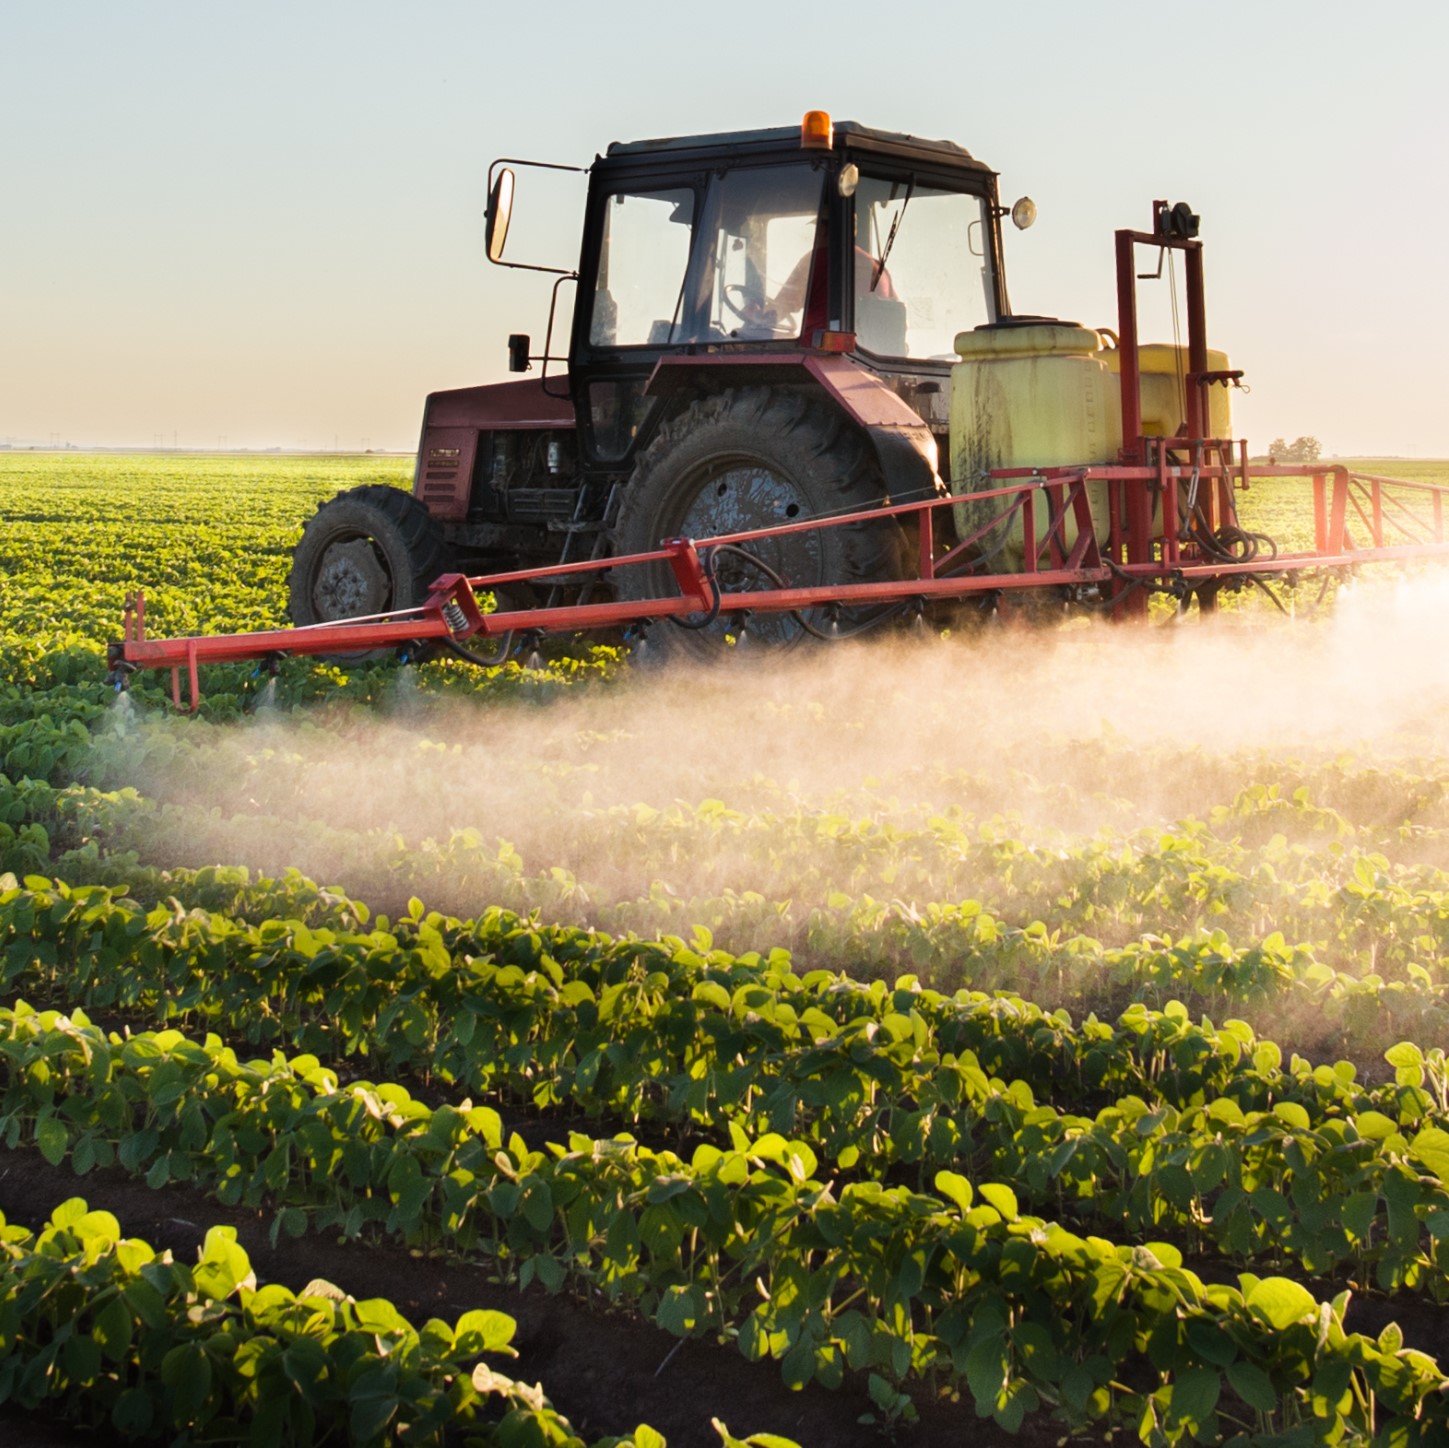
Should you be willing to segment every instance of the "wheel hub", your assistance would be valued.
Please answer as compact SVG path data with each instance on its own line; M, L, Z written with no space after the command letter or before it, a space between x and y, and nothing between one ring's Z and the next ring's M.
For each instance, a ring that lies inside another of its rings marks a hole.
M391 600L391 580L369 539L360 538L334 543L324 553L313 588L313 597L318 616L328 621L387 611Z
M678 533L702 542L712 537L787 524L807 517L805 500L792 481L760 462L741 460L712 471L700 487L679 522ZM821 539L813 531L754 541L747 550L791 586L808 586L819 581ZM741 555L726 552L718 559L716 576L722 592L739 592L771 586L775 581ZM760 614L751 619L750 631L765 641L782 642L799 634L799 624L788 615ZM722 620L712 628L721 633L733 631L730 620Z

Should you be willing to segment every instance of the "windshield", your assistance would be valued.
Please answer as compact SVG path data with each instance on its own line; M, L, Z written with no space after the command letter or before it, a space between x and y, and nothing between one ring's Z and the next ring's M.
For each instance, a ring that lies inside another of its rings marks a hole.
M606 202L601 259L592 305L590 342L601 347L653 346L797 337L815 248L822 197L822 172L805 162L737 169L709 176L699 210L694 189L618 192Z
M854 199L854 258L855 330L860 347L879 355L917 359L955 360L954 341L958 333L994 321L994 291L987 251L990 215L983 197L915 185L910 178L861 177Z

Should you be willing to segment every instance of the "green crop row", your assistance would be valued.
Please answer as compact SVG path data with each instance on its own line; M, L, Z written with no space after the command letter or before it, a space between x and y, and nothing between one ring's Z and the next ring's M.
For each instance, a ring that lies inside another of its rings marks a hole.
M204 954L192 980L165 975L166 999L240 1039L246 1034L343 1061L355 1053L536 1107L564 1102L595 1117L722 1133L730 1126L804 1136L843 1173L908 1171L923 1183L939 1167L1008 1176L1030 1200L1095 1224L1171 1233L1244 1260L1288 1254L1315 1274L1343 1265L1386 1288L1418 1284L1449 1297L1449 1249L1421 1245L1411 1141L1434 1140L1440 1114L1423 1081L1444 1082L1443 1060L1402 1044L1392 1055L1401 1078L1393 1088L1364 1094L1350 1068L1283 1071L1275 1049L1240 1027L1193 1026L1180 1006L1154 1017L1137 1007L1111 1029L1028 1013L1019 999L943 997L904 981L893 993L767 965L554 931L552 945L583 953L566 970L540 950L527 970L513 959L541 944L534 932L504 918L466 924L413 918L406 933L348 938L299 926L216 933L209 921L115 911L103 890L0 900L0 918L30 928L29 949L61 957L106 1005L138 1003L130 971L115 957L117 944L142 956L181 923ZM1180 1088L1150 1103L1129 1091L1088 1118L1038 1101L1030 1085L982 1069L1005 1062L1013 1025L1039 1050L1071 1042L1090 1080L1093 1034L1105 1059L1114 1047L1145 1076L1155 1054L1158 1079L1172 1082L1171 1057L1232 1094ZM195 979L245 984L248 961L214 951L241 938L288 990L234 998L218 1013L190 995ZM74 928L38 943L36 927L63 915L66 899L93 906ZM388 985L371 1021L350 1013L366 1009L370 980ZM502 960L458 952L463 941ZM12 941L11 964L27 948Z
M1030 1412L1049 1407L1064 1421L1125 1420L1168 1443L1232 1430L1268 1432L1307 1422L1323 1432L1392 1432L1394 1443L1434 1442L1449 1429L1445 1380L1433 1359L1405 1347L1395 1327L1375 1341L1342 1329L1347 1293L1322 1304L1291 1279L1244 1276L1237 1288L1203 1283L1169 1246L1119 1247L1022 1213L1010 1187L940 1171L934 1196L864 1181L836 1189L818 1179L811 1148L772 1133L752 1141L736 1128L730 1149L700 1146L689 1163L624 1137L532 1151L486 1107L427 1108L396 1086L356 1083L344 1089L312 1058L243 1063L217 1041L198 1046L173 1032L110 1040L81 1021L23 1011L4 1014L10 1084L3 1123L8 1141L31 1135L50 1158L80 1169L113 1159L155 1184L178 1177L215 1190L223 1200L273 1205L276 1230L380 1230L491 1255L555 1292L571 1281L626 1302L678 1336L712 1332L735 1340L747 1358L778 1358L786 1382L839 1385L848 1366L901 1385L927 1376L969 1391L979 1412L1014 1430Z
M331 891L317 894L339 923L315 927L276 917L258 925L167 904L147 909L114 890L32 880L0 882L0 983L8 990L59 991L87 1008L138 1010L164 1020L215 1025L254 1044L275 1043L338 1060L361 1051L393 1071L432 1072L473 1089L487 1089L500 1072L516 1071L521 1091L549 1095L561 1088L547 1076L551 1058L573 1071L593 1052L632 1060L659 1028L630 1014L679 1010L686 1041L710 1013L713 987L734 995L747 988L755 1040L737 1043L756 1059L817 1041L801 1013L822 1013L825 1032L894 1015L919 1016L937 1057L973 1053L988 1076L1023 1081L1037 1098L1136 1095L1182 1109L1222 1095L1253 1111L1295 1099L1312 1113L1378 1110L1406 1123L1446 1114L1449 1088L1441 1052L1424 1053L1418 1079L1378 1088L1360 1086L1351 1065L1314 1068L1296 1058L1285 1072L1278 1048L1241 1025L1194 1024L1178 1004L1159 1011L1132 1006L1114 1024L1045 1011L1017 995L934 991L907 977L895 989L821 970L796 975L785 951L737 957L715 949L706 931L686 942L621 940L571 927L546 927L493 908L466 922L414 908L397 922L369 918L370 930L345 924L367 912ZM293 880L276 887L279 907L309 903L307 883ZM209 873L203 888L232 891Z
M717 801L657 810L625 805L579 810L573 797L588 775L582 764L539 780L541 802L568 805L576 826L557 866L569 877L569 855L584 861L626 839L641 875L663 879L679 855L720 860L720 896L618 898L573 871L571 894L607 927L657 933L688 924L728 925L726 886L742 862L766 864L790 902L776 918L775 942L831 950L829 896L919 903L980 898L990 913L1018 928L1046 918L1059 939L1081 934L1114 947L1142 934L1220 928L1235 936L1281 935L1310 946L1318 960L1339 970L1402 981L1413 964L1435 975L1449 939L1449 874L1421 863L1436 839L1448 840L1445 781L1436 775L1396 777L1370 769L1344 780L1327 766L1303 773L1362 812L1384 813L1367 791L1392 794L1401 823L1358 827L1338 809L1315 803L1307 784L1241 784L1203 820L1087 840L1041 826L1025 833L1018 818L973 821L948 808L909 825L790 805L788 791L755 789L761 807L731 810ZM124 787L140 782L157 800L129 814L99 799L105 826L130 848L195 833L203 841L224 822L164 812L168 798L214 780L220 756L229 770L240 770L259 836L275 833L275 821L308 822L309 761L303 752L270 750L248 763L246 737L156 720L123 731L102 727L97 694L72 689L33 696L0 731L0 754L10 777ZM448 839L407 841L413 878L440 884L474 873L484 885L509 891L495 902L554 907L551 870L532 878L497 869L497 846L461 830ZM865 929L852 932L860 969L950 968L952 939L908 930L903 919L871 949ZM361 837L317 842L359 869L384 878L397 864L377 842ZM981 780L944 771L916 788L979 792ZM1415 866L1394 866L1395 843L1412 845ZM1013 781L1028 798L1044 789L1025 774ZM1249 992L1276 984L1270 976L1242 983ZM83 828L85 805L77 800L75 820ZM51 712L33 716L37 696ZM244 830L231 848L249 849Z
M1009 989L1037 1000L1104 1003L1135 999L1158 1005L1177 997L1213 1014L1230 1009L1263 1023L1285 1008L1314 1019L1316 1030L1360 1043L1361 1059L1371 1059L1396 1041L1449 1023L1449 988L1441 979L1439 929L1449 918L1449 893L1391 879L1381 858L1361 855L1348 861L1346 879L1330 889L1322 880L1302 886L1300 912L1337 922L1335 939L1359 941L1358 968L1337 970L1309 946L1290 944L1280 929L1251 946L1236 946L1220 926L1184 936L1148 935L1114 947L1040 923L1008 924L973 899L955 903L827 892L819 904L786 920L786 907L752 891L678 900L656 886L645 901L599 904L584 885L559 866L537 879L526 876L520 856L507 847L488 849L469 831L442 843L388 846L391 877L435 876L498 904L542 909L552 919L584 915L628 925L688 920L709 929L711 921L732 936L798 938L806 962L848 962L852 974L880 976L898 962L936 982L962 981L979 990ZM108 794L80 787L49 790L29 779L13 784L0 777L0 864L20 874L48 872L54 856L65 875L185 896L185 884L139 865L123 844L150 831L186 837L203 857L213 831L218 858L242 828L259 838L276 834L276 822L263 817L239 827L200 809L155 805L129 790ZM312 827L345 875L347 862L373 849L353 834ZM1162 894L1153 911L1169 918L1178 901ZM1155 863L1161 866L1180 852L1165 850ZM1073 855L1069 865L1089 867L1089 859ZM1196 864L1177 883L1203 874ZM1362 950L1363 940L1374 943L1372 961Z
M591 782L584 770L566 771L540 783L541 802L556 800L575 819L570 839L535 879L518 859L512 872L500 868L498 844L464 829L444 838L407 840L412 878L441 885L472 877L526 906L556 907L554 867L568 877L577 904L610 928L656 933L695 923L730 924L714 902L741 878L762 873L778 884L772 895L791 904L775 920L775 941L800 949L832 950L830 897L927 902L981 899L992 914L1017 927L1049 919L1054 933L1121 946L1142 934L1216 929L1250 937L1280 932L1338 970L1403 979L1411 964L1436 971L1449 943L1449 877L1443 870L1393 865L1377 838L1364 845L1336 811L1315 807L1302 786L1296 798L1281 796L1277 785L1241 788L1232 805L1215 808L1211 824L1188 818L1170 827L1086 840L1047 830L1038 844L1023 838L1019 822L932 816L912 825L851 817L816 807L785 808L769 793L755 809L727 808L717 800L656 810L630 804L581 809L568 795ZM205 822L163 803L215 777L217 748L241 776L256 830L280 820L309 820L308 759L300 752L246 764L231 757L246 741L154 729L123 740L100 738L85 765L94 784L142 784L161 802L128 818L109 813L135 843L233 830L232 850L253 848L242 820ZM619 897L580 868L623 842L641 879L667 880L679 858L718 861L686 898ZM950 969L952 941L902 931L903 939L852 933L860 969ZM396 864L387 842L361 835L346 841L323 836L308 845L381 880ZM973 789L978 781L946 777L943 790ZM1422 856L1426 825L1414 826L1414 843ZM1266 828L1277 830L1266 839L1242 839ZM1249 992L1277 982L1243 982Z
M1137 1007L1111 1028L1032 1013L1019 999L938 995L905 982L893 992L724 956L602 940L562 929L545 938L506 916L468 923L414 918L396 932L350 936L298 926L216 931L209 920L127 911L95 890L0 899L0 918L31 933L10 943L5 978L11 987L34 978L11 968L25 956L66 960L65 991L105 1006L141 1004L130 961L180 937L193 975L152 974L153 995L239 1039L245 1035L341 1060L361 1051L393 1070L431 1071L468 1089L542 1107L561 1101L598 1118L802 1134L843 1172L909 1169L923 1182L939 1167L1007 1174L1031 1200L1091 1221L1178 1234L1241 1259L1287 1254L1315 1274L1346 1264L1384 1288L1421 1284L1449 1296L1449 1250L1419 1245L1406 1135L1442 1117L1443 1059L1402 1044L1390 1056L1401 1079L1371 1094L1356 1086L1351 1068L1282 1071L1276 1050L1241 1027L1193 1026L1177 1005L1155 1016ZM1077 1057L1077 1084L1099 1093L1104 1083L1155 1084L1151 1103L1128 1089L1090 1118L1038 1101L1030 1084L994 1069L1021 1063L1009 1050L1013 1028L1051 1061L1030 1074L1060 1091L1064 1064ZM238 992L217 1011L194 995L198 980L226 981ZM516 956L540 944L575 953L567 971L541 949L524 969ZM249 991L258 954L279 991ZM381 979L388 988L369 1014L369 988ZM78 922L64 919L67 899L81 907Z
M540 1387L515 1382L480 1356L511 1357L515 1323L500 1311L469 1311L453 1325L436 1318L416 1329L386 1299L357 1300L319 1279L297 1293L277 1284L259 1285L232 1227L212 1227L193 1267L177 1262L138 1239L123 1237L116 1218L76 1197L59 1206L38 1234L0 1220L0 1402L35 1409L45 1405L132 1442L187 1441L269 1448L337 1441L360 1445L440 1443L453 1428L469 1427L475 1443L502 1448L583 1448L584 1441L549 1404ZM643 1426L632 1435L599 1440L595 1448L663 1448L663 1437Z

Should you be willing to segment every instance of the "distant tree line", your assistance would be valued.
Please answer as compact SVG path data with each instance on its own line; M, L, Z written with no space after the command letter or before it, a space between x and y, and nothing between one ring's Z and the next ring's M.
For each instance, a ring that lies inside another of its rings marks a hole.
M1321 458L1322 448L1319 439L1309 436L1302 436L1289 443L1282 438L1273 439L1268 448L1270 456L1280 463L1316 463Z

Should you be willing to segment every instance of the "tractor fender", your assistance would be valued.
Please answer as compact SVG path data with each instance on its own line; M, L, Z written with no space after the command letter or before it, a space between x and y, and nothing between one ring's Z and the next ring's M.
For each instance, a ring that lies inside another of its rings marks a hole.
M684 386L728 387L754 385L797 385L808 380L863 431L876 457L891 503L917 502L941 496L946 491L938 472L938 445L927 423L875 374L847 355L800 351L770 353L728 353L661 358L650 377L645 393L665 398Z

